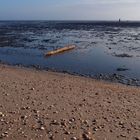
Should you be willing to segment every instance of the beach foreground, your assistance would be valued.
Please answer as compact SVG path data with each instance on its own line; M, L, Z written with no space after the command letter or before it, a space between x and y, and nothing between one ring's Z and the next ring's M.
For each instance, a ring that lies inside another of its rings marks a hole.
M140 88L136 87L129 87L124 85L118 84L114 84L82 77L59 73L51 72L39 71L31 69L13 67L4 65L0 65L0 138L7 140L50 140L48 139L55 140L83 140L95 140L140 140Z

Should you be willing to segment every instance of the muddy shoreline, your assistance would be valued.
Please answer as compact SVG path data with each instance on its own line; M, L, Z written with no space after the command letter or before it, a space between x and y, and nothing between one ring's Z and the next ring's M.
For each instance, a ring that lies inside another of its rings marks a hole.
M125 85L131 86L140 87L140 80L136 78L132 78L121 75L115 73L113 74L108 74L110 75L106 74L106 75L101 73L101 74L93 76L94 75L89 75L81 74L74 72L68 71L58 70L51 68L40 68L40 66L33 65L31 66L24 66L19 64L13 65L6 63L4 63L0 61L0 65L1 64L17 67L22 68L29 68L39 70L54 72L65 73L63 74L68 74L76 76L80 76L88 78L96 79L97 80L101 80L112 83L112 82L115 83L119 83Z

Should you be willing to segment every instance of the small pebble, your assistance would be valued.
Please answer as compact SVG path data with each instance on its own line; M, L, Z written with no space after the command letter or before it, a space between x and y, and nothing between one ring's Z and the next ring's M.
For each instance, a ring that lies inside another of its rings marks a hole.
M4 115L1 111L0 113L0 117L4 117Z
M72 137L71 140L77 140L77 138L76 137Z
M55 125L59 125L59 122L57 120L53 120L51 124Z
M41 125L40 130L44 130L46 129L42 126Z

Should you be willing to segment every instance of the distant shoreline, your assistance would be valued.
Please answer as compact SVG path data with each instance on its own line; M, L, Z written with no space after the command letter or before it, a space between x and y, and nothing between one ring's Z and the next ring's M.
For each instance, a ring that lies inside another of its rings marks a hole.
M45 22L76 22L76 23L80 22L87 23L85 22L92 23L99 23L103 22L108 23L115 23L119 22L119 18L118 20L24 20L20 19L22 20L0 20L0 22L36 22L40 21ZM140 21L140 20L123 20L122 18L121 22L124 23L139 23Z

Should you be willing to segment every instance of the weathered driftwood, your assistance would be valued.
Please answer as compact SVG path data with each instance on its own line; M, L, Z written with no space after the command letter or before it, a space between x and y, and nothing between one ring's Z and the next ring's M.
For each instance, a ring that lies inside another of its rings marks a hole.
M68 45L62 48L57 49L52 51L47 52L45 55L45 56L49 56L53 55L67 51L74 49L76 46L74 45Z

